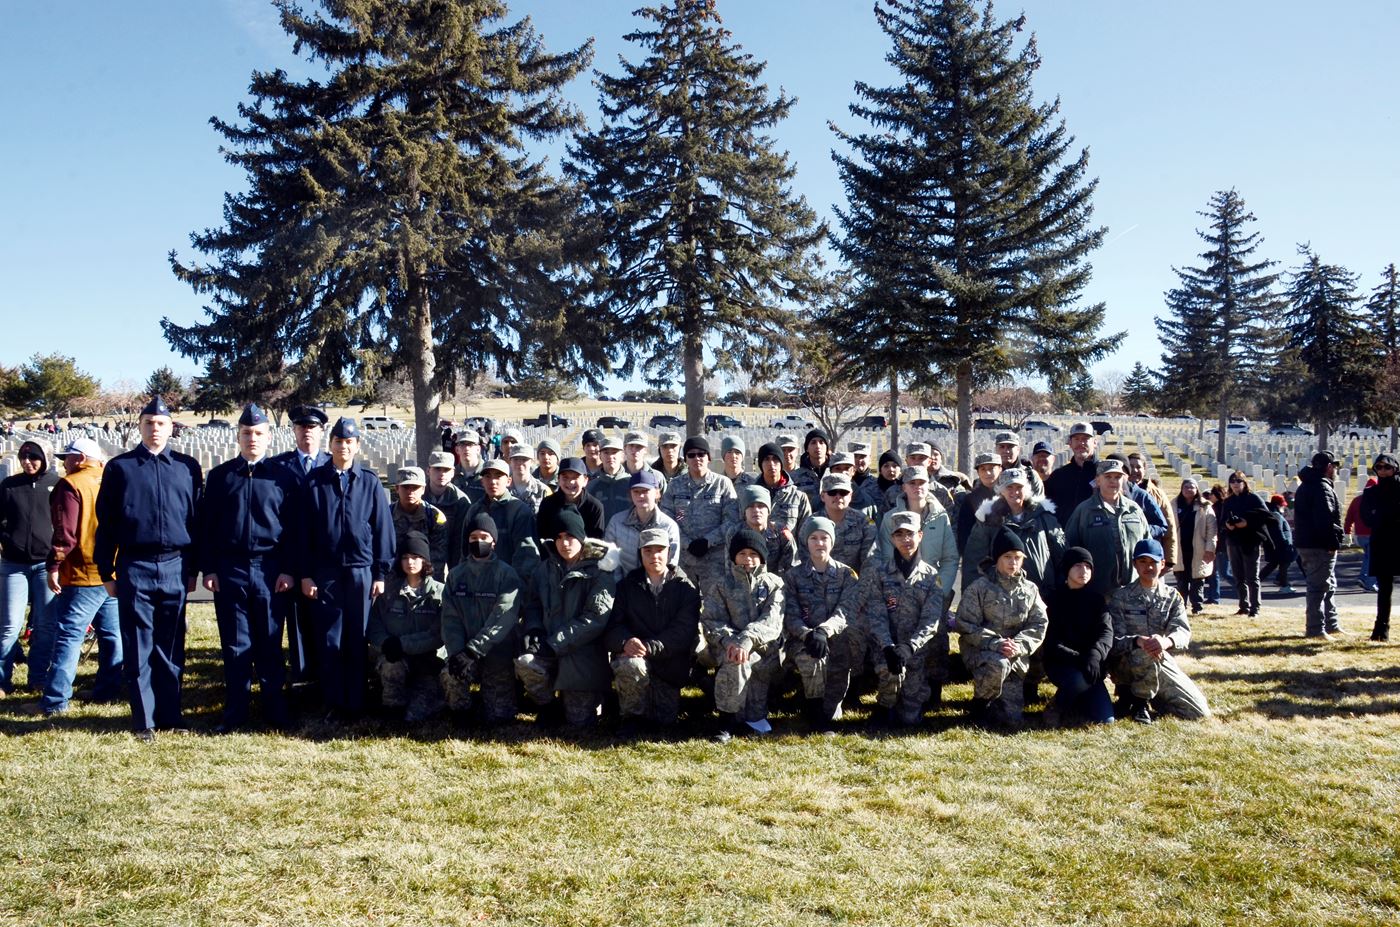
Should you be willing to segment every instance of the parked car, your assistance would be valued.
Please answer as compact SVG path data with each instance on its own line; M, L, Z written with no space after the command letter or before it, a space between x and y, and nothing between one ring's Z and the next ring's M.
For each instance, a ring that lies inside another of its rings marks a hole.
M984 418L977 418L974 421L973 429L980 431L986 430L1015 432L1015 430L1010 424L1000 419Z
M1028 420L1022 424L1022 430L1026 432L1043 431L1057 433L1061 430L1058 426L1043 420Z
M231 423L227 420L221 419L212 419L207 422L201 423L196 427L203 429L222 428L228 428L232 427Z
M802 416L793 413L789 413L773 421L771 427L779 429L811 429L816 427L814 422L806 419Z
M1228 422L1225 432L1229 435L1244 435L1250 433L1250 428L1248 424L1243 422ZM1209 435L1214 435L1219 433L1219 428L1210 428L1205 433Z
M706 432L731 428L740 428L744 427L742 422L732 416L725 414L707 414L704 420L704 428Z
M552 426L550 424L550 416L546 413L538 416L532 419L526 419L521 422L525 427L571 427L572 423L570 419L556 414L552 416Z
M658 414L652 416L648 422L648 426L654 429L661 428L683 428L687 425L685 420L674 415L668 414Z
M911 427L916 430L951 430L951 426L945 421L926 418L915 419L911 424Z
M1313 432L1300 426L1292 424L1272 426L1267 433L1272 436L1285 436L1308 437L1314 436Z
M766 401L758 404L757 408L777 409L778 405L775 403L770 401Z
M1100 420L1091 420L1090 424L1096 435L1101 435L1107 433L1113 433L1114 431L1112 424L1106 421Z
M878 430L888 428L889 424L888 416L882 415L867 415L860 419L850 421L842 423L842 428L867 429L874 429Z
M601 428L607 428L624 430L633 428L631 421L617 416L608 415L598 418L596 422L596 427Z

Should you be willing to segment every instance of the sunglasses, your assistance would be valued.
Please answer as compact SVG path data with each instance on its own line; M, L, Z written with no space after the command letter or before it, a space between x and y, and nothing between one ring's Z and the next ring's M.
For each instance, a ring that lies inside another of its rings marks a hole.
M40 455L32 452L23 452L17 455L18 459L22 461L42 461L44 458Z
M701 452L690 452L685 455L686 459L700 459L709 456Z
M850 495L849 491L843 490L833 490L825 492L828 495L837 497Z

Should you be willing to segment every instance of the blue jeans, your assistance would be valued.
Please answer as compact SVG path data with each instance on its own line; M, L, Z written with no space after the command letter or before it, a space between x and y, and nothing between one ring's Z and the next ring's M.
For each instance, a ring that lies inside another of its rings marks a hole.
M94 700L108 700L120 696L123 664L123 653L116 600L108 596L104 586L65 586L53 603L53 655L43 692L40 709L47 715L67 711L88 625L92 625L97 636L99 660L93 694Z
M1371 540L1370 535L1356 535L1356 542L1363 552L1363 560L1360 575L1360 585L1374 592L1376 585L1372 571Z
M1103 681L1090 682L1078 667L1056 664L1045 666L1046 675L1056 687L1055 702L1063 714L1079 717L1091 723L1111 723L1114 719L1114 711L1111 698Z
M43 640L38 637L41 626L45 624L53 594L47 586L46 564L42 562L30 565L7 562L0 562L0 632L0 688L7 692L11 691L13 669L18 655L17 644L25 623L26 609L33 609L31 622L35 635L31 647L43 645ZM35 685L35 673L42 673L44 669L36 669L36 661L30 659L30 686Z

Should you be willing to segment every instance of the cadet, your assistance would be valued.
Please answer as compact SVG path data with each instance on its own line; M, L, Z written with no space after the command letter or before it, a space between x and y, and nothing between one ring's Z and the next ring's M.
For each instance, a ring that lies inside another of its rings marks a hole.
M852 458L854 469L852 475L853 495L852 506L858 510L867 511L873 519L884 513L879 511L881 501L880 497L879 474L871 471L869 467L871 450L871 444L863 442L849 442L846 449Z
M994 570L981 576L964 591L958 610L959 650L974 682L973 717L1015 728L1024 724L1025 682L1031 655L1039 649L1045 637L1047 622L1045 607L1037 587L1024 574L1025 548L1018 536L1003 528L994 538L990 549L995 565Z
M359 446L359 428L354 418L342 417L335 423L330 436L331 464L313 469L308 486L301 492L294 553L300 560L301 592L311 599L319 649L318 669L328 720L347 720L357 718L363 710L366 667L365 637L371 601L384 592L386 578L394 562L394 529L385 493L374 470L355 461Z
M122 637L124 668L136 736L143 741L152 741L156 729L181 729L181 678L184 661L184 611L186 595L194 590L198 569L194 550L196 509L204 480L197 460L167 447L174 426L169 409L160 396L154 396L139 414L140 445L107 463L96 501L97 523L95 546L96 566L109 595L117 597Z
M652 527L641 532L639 538L641 566L629 572L617 586L616 597L604 640L612 659L610 664L619 702L624 737L639 733L639 723L669 726L677 722L681 689L689 678L697 646L701 606L698 589L670 559L671 537L664 529Z
M793 435L780 434L774 442L781 452L782 456L782 470L790 476L796 473L800 466L799 459L799 447L796 439ZM810 507L811 501L809 497L808 502Z
M509 477L509 494L526 505L532 520L536 517L544 499L552 492L552 488L536 478L533 473L532 463L535 459L528 447L522 444L516 444L511 448L506 464Z
M825 474L829 464L830 440L824 431L818 428L809 431L804 440L804 452L798 469L791 475L796 487L807 495L812 509L816 512L820 507L820 480Z
M884 451L879 458L875 489L871 491L877 501L877 523L903 496L900 486L903 467L902 462L897 452L892 449Z
M448 657L441 677L449 708L461 724L478 720L492 726L513 721L517 711L514 666L521 604L521 580L516 572L496 556L497 527L490 516L478 511L463 527L467 542L464 560L449 573L445 588L440 629ZM473 684L479 687L478 701L474 705L471 691Z
M876 553L876 528L862 512L851 511L852 487L848 476L829 472L821 481L821 499L824 506L824 514L834 528L831 539L832 543L830 557L848 566L858 573L863 570L866 563Z
M1016 435L1010 432L1000 432L995 437L995 448L1003 472L1011 468L1021 469L1025 473L1032 495L1044 496L1044 488L1040 478L1031 465L1031 461L1020 456L1020 442Z
M649 447L648 438L645 434L637 432L630 432L625 436L624 447L624 469L630 477L642 470L650 470L656 473L659 481L659 487L658 494L664 491L667 480L660 470L649 465L645 459Z
M659 509L660 483L661 477L656 471L646 468L630 476L630 489L631 505L627 511L614 516L609 522L604 533L604 540L618 548L619 566L614 578L619 580L641 565L639 557L641 532L650 528L663 529L672 540L667 562L674 564L679 562L681 538L679 527L673 519Z
M432 575L434 566L430 559L430 541L421 532L410 530L399 536L396 551L398 556L384 592L375 599L368 622L366 639L378 652L375 668L382 685L381 704L394 720L413 722L421 720L442 706L438 675L443 664L436 653L442 645L441 612L444 588Z
M1181 596L1160 581L1164 559L1161 544L1151 538L1137 541L1133 551L1133 565L1138 581L1115 591L1109 603L1115 638L1111 658L1114 662L1112 673L1116 691L1128 690L1124 713L1141 723L1152 723L1152 708L1192 720L1208 717L1210 712L1204 695L1179 667L1172 654L1190 647L1190 628Z
M480 434L474 429L468 428L457 432L453 439L453 451L456 461L456 473L452 480L453 484L465 494L472 503L479 501L482 496L480 473L483 457Z
M1045 492L1056 508L1057 515L1064 524L1068 524L1078 506L1093 495L1093 486L1097 473L1097 436L1089 422L1077 422L1071 426L1068 438L1071 459L1053 472L1045 481ZM1100 570L1105 565L1099 564Z
M595 428L585 430L581 437L581 456L587 468L587 474L591 476L599 470L602 464L601 453L601 446L605 436L601 430Z
M514 448L524 445L523 433L517 428L507 428L500 435L499 448L496 457L502 460L510 461Z
M294 584L294 589L274 597L274 606L286 628L291 683L308 683L317 680L316 661L318 650L311 601L302 595L299 584ZM299 491L307 485L312 468L330 463L330 454L320 449L328 416L316 406L296 406L288 413L293 425L295 446L293 450L274 456L271 461L291 473Z
M447 517L447 568L455 565L462 557L461 547L462 523L472 503L466 493L452 483L456 463L450 452L438 451L430 454L424 500L442 512Z
M929 466L934 454L939 452L941 462L941 452L926 442L912 442L905 445L905 454L900 473L900 482L902 482L903 474L916 467L923 467L928 474L928 492L948 513L951 521L956 517L956 506L957 498L950 489L939 483ZM904 494L902 488L887 487L885 491L884 508L882 514L896 508Z
M469 509L464 522L464 530L476 514L483 513L491 517L497 528L496 552L499 558L514 569L524 584L537 569L541 560L540 548L535 539L535 515L530 505L511 494L511 478L503 460L491 460L484 464L482 473L483 499ZM462 550L467 550L467 539L464 532ZM519 455L522 449L517 447L511 453Z
M592 727L597 721L599 709L610 687L611 675L603 638L613 606L615 585L612 575L617 560L614 549L602 542L588 540L578 511L566 507L556 519L560 530L542 566L527 583L522 612L524 651L515 661L516 674L533 703L542 709L554 706L556 692L560 693L565 721L572 728ZM541 711L540 720L552 720L549 713Z
M722 722L714 740L725 743L735 734L771 733L768 717L768 687L779 669L784 609L783 582L766 570L767 544L758 533L746 527L735 533L728 546L729 569L708 594L701 617L706 647L701 659L705 665L715 667L714 700Z
M777 529L770 520L771 502L767 491L762 485L754 484L739 492L739 504L742 508L743 522L741 526L754 530L762 536L768 545L766 564L768 571L781 578L787 571L798 563L800 559L796 544L790 532Z
M871 719L891 725L915 725L921 717L926 703L941 701L941 688L933 690L926 667L933 647L940 636L945 643L943 662L946 668L946 631L943 627L944 595L934 569L920 558L922 535L920 519L916 512L902 511L889 513L882 525L892 541L891 555L878 561L861 576L861 621L874 649L878 689L877 703L884 712L883 718L877 715Z
M974 463L978 484L960 500L955 520L957 549L960 553L965 550L968 539L977 520L976 513L983 503L996 498L997 494L995 487L1002 468L999 458L990 453L980 453L975 456Z
M558 442L552 438L544 438L536 445L535 454L537 465L533 472L535 479L546 486L551 491L557 489L558 483L559 467L562 456L562 451Z
M670 479L661 500L661 507L680 527L682 550L679 565L703 593L725 572L724 544L739 522L736 491L728 479L709 470L710 448L704 437L688 437L684 448L687 471Z
M601 462L598 471L590 476L589 493L603 505L605 526L616 515L628 511L631 507L630 489L631 477L622 464L623 445L620 439L608 436L603 438L600 450Z
M426 481L422 468L413 466L398 468L395 492L396 498L390 509L396 538L400 538L410 531L418 531L428 540L430 552L426 558L432 566L434 579L440 580L446 576L449 546L448 533L448 518L442 511L424 500Z
M760 447L758 454L759 478L755 484L765 489L770 499L770 520L776 530L785 531L794 542L802 523L812 512L810 500L794 484L790 475L783 467L784 452L777 444L767 443Z
M1131 552L1138 541L1150 536L1147 521L1141 508L1122 492L1126 476L1122 464L1113 460L1104 460L1097 464L1098 475L1093 495L1077 508L1065 527L1067 545L1085 548L1091 553L1095 566L1091 586L1095 591L1107 596L1132 580Z
M300 485L289 469L266 458L271 426L263 410L250 403L241 413L236 436L240 455L211 469L199 511L199 554L204 586L213 593L224 668L226 699L222 721L214 731L221 734L237 730L247 722L252 681L256 672L265 721L276 728L289 722L283 691L284 671L282 644L284 614L274 603L276 594L288 593L295 584L290 525Z
M745 486L754 484L758 478L755 474L745 470L744 463L746 452L745 442L739 436L727 435L722 438L721 444L723 467L723 475L730 479L738 492Z
M784 627L788 662L795 666L802 680L805 704L804 715L811 729L823 733L831 732L850 684L850 647L846 636L860 607L861 593L857 576L850 566L830 557L838 527L828 518L816 516L804 523L803 532L806 561L788 572L784 579Z
M920 549L921 559L936 571L942 589L946 591L949 605L959 562L959 555L949 514L931 493L931 483L925 467L908 467L903 476L903 496L895 507L883 517L877 550L880 558L889 559L894 551L892 517L901 512L912 513L919 517L921 544Z
M658 437L659 457L650 465L660 472L667 482L682 474L686 467L680 453L681 439L679 434L672 432L662 432Z
M606 528L605 512L602 504L588 492L590 481L586 460L578 457L564 458L560 465L557 480L559 490L543 499L536 517L538 536L542 545L557 534L554 518L566 506L572 506L577 509L584 521L587 537L602 539Z

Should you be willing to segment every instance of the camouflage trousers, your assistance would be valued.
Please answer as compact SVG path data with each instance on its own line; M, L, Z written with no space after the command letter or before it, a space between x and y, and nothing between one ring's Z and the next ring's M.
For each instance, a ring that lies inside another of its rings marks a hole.
M930 699L936 695L940 697L942 688L948 677L948 635L941 631L927 647L907 660L905 669L898 675L891 673L882 653L872 652L877 680L877 704L884 708L895 709L896 720L905 725L917 723Z
M526 653L517 657L514 662L515 675L521 682L530 701L541 708L553 704L555 697L554 681L558 662L553 656ZM563 705L566 724L571 727L590 727L596 724L603 699L603 692L562 690L558 694Z
M1205 696L1192 680L1182 671L1170 653L1163 654L1160 661L1155 660L1145 651L1135 646L1129 652L1118 659L1113 667L1111 675L1117 692L1127 688L1134 697L1149 700L1158 711L1172 714L1187 720L1196 720L1209 717L1210 712Z
M1000 715L1002 719L1014 723L1023 722L1025 702L1025 675L1015 669L1013 661L993 652L976 650L961 654L963 661L972 677L974 689L974 698L988 701L990 710Z
M722 713L735 714L743 721L760 721L767 718L769 688L781 669L780 649L774 645L765 652L751 651L743 663L731 663L726 658L723 645L718 642L709 645L702 655L701 664L715 669L714 695L716 710Z
M729 566L723 549L713 548L703 556L698 558L688 552L685 542L682 542L679 560L679 566L693 582L701 593L703 599L707 598L706 593L722 582Z
M478 712L487 724L505 723L514 719L517 711L514 667L510 659L491 659L489 653L487 659L471 660L462 676L455 676L444 666L440 678L449 709L455 712ZM473 685L478 690L474 698Z
M381 702L385 707L405 708L405 719L409 721L422 720L441 710L443 703L443 694L438 679L439 660L434 655L410 656L390 662L381 655L378 659L375 666L381 685Z
M787 645L785 662L795 668L802 682L804 698L808 700L821 699L827 716L833 715L844 699L850 684L851 675L850 662L850 648L846 639L848 634L842 633L830 638L828 656L819 660L814 658L807 652L804 640L790 640Z
M621 714L624 718L639 718L663 724L674 724L678 719L680 700L680 688L665 682L653 676L645 658L634 658L618 655L610 661Z

